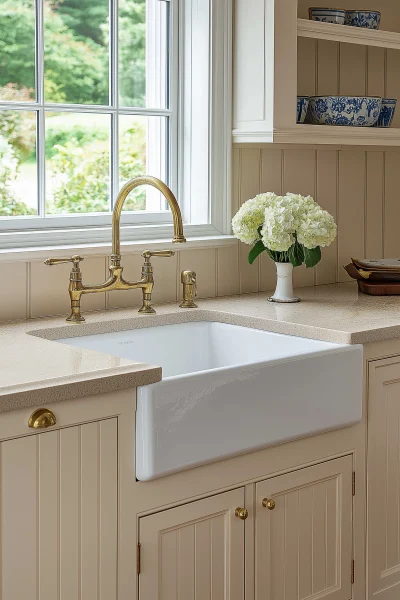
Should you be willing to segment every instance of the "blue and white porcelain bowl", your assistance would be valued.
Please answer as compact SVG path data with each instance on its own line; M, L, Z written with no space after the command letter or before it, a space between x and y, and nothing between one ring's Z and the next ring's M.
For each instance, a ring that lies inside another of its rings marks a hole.
M323 125L352 126L366 127L374 125L378 120L381 110L382 98L378 97L360 97L338 96L315 96L310 98L307 116L307 122L312 124Z
M397 103L397 99L391 98L382 98L382 105L380 114L377 122L374 126L382 128L387 128L391 127L396 109Z
M341 9L326 8L318 7L311 7L309 10L309 16L311 20L328 23L332 23L344 25L346 17L346 11Z
M305 121L309 103L309 97L307 96L298 96L297 99L297 123L304 123Z
M380 26L381 17L381 13L377 11L369 11L354 10L350 11L346 11L345 24L350 26L377 30Z

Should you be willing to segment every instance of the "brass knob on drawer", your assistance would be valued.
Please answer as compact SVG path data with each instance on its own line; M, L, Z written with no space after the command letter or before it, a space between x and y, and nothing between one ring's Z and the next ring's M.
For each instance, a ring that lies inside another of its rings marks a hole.
M269 510L274 510L276 506L276 504L274 500L266 498L265 497L262 501L262 505L263 507L268 509Z
M36 429L43 429L48 428L56 424L56 418L53 412L48 409L42 408L34 411L30 417L28 423L28 427Z
M235 511L235 516L244 521L245 520L248 518L249 514L247 509L238 507Z

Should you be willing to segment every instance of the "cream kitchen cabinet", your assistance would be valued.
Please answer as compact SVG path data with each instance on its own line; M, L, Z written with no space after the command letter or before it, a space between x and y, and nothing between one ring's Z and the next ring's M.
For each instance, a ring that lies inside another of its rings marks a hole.
M117 417L8 440L0 442L0 597L5 600L56 600L78 600L117 599L117 482L118 474L117 451Z
M352 596L352 478L353 468L351 455L263 481L256 485L256 600L296 600L324 598L332 600L349 600Z
M234 68L233 141L237 143L269 143L279 141L284 142L296 128L297 62L297 0L250 0L235 0L233 58Z
M256 574L256 600L327 598L334 600L349 600L352 596L352 472L352 456L347 456L287 474L142 518L139 525L140 557L139 600L167 600L205 598L216 600L242 600L245 596L244 573ZM246 487L255 488L256 510L247 505L248 518L241 520L236 508L245 508ZM255 525L255 564L252 532Z
M369 599L376 598L380 600L398 600L400 593L400 357L370 362L370 390L368 402L368 531L368 579Z
M237 508L244 509L245 495L244 487L139 519L139 533L141 562L139 584L139 600L187 600L205 598L216 600L244 600L245 521L234 514Z

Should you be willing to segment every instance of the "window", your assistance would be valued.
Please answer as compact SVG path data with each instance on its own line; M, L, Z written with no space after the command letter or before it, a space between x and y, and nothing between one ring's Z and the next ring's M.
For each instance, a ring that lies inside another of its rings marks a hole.
M221 232L223 228L211 225L217 212L211 204L211 193L221 193L221 184L213 183L213 172L218 164L210 158L217 153L226 164L229 133L221 138L219 103L230 126L225 93L229 86L229 75L224 73L230 34L224 30L230 18L229 0L193 0L0 0L0 246L4 248L54 243L98 241L109 239L110 214L119 189L127 179L147 173L164 180L178 195L185 222L204 227L200 233ZM124 226L127 239L150 233L155 237L168 236L171 220L169 208L160 193L144 186L131 192L125 206ZM222 58L218 79L209 69L219 52ZM213 35L210 26L214 21L219 29L222 39Z

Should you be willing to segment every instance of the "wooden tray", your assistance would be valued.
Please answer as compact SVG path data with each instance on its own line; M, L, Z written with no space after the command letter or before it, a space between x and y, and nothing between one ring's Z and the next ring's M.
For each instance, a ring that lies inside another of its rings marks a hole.
M377 296L400 295L400 282L371 282L364 280L358 280L358 285L359 291L365 294L370 295Z

